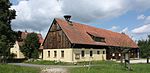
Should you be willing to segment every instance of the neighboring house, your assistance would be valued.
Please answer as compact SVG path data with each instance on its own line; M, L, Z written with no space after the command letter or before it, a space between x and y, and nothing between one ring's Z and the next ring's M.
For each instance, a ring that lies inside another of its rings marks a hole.
M22 59L25 58L23 54L20 49L21 46L23 45L26 38L29 33L30 35L30 33L26 31L24 32L18 31L18 38L14 45L15 46L10 49L10 53L13 53L14 54L14 58L18 59ZM37 35L39 38L39 44L42 44L43 43L43 39L41 34L37 34ZM41 50L42 47L39 48L39 54L40 52L39 58L43 58L41 56L42 51Z
M74 62L87 61L113 59L113 58L118 59L119 59L122 54L121 53L125 47L128 48L130 48L131 56L129 57L136 58L138 57L138 49L139 51L137 44L130 38L125 34L113 32L108 30L97 28L87 25L74 22L70 21L70 17L72 16L64 16L66 20L61 19L57 18L54 19L50 27L45 39L43 43L43 60L49 60L53 61L53 60L57 61L70 62Z

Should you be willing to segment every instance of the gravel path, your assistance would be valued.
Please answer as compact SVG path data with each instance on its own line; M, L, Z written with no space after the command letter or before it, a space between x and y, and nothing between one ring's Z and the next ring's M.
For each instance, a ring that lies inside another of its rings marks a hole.
M50 68L48 69L44 69L40 72L43 73L68 73L68 70L65 68Z
M78 66L80 65L75 66L71 66L59 65L41 65L33 64L21 63L10 63L8 64L14 65L23 66L34 67L38 67L43 68L41 67L46 68L66 68L79 67L85 67L83 66Z
M84 66L70 66L56 65L40 65L34 64L20 63L8 63L8 64L22 66L33 67L37 67L41 69L41 72L39 73L69 73L68 68L79 67L86 67Z

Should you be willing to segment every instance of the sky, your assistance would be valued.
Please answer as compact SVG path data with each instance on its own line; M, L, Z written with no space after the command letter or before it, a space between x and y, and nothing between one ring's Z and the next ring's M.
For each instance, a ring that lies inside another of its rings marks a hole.
M16 19L12 20L12 23L11 23L13 30L17 31L19 30L24 31L26 30L30 32L36 32L40 33L45 37L52 22L54 18L63 18L64 15L68 14L72 16L71 20L77 22L85 24L99 28L105 29L120 33L124 32L124 33L128 35L135 41L143 39L145 39L148 37L146 36L150 34L150 0L10 0L13 5L12 4L11 9L15 9L17 14Z

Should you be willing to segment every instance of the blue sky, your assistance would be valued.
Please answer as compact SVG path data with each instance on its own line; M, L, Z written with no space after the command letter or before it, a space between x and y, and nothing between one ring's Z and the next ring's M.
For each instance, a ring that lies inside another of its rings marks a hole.
M78 22L86 24L100 28L107 29L112 31L119 32L119 33L123 32L130 36L133 40L146 39L147 34L150 34L150 1L146 0L133 0L135 1L127 0L91 0L93 1L89 0L10 0L13 4L12 9L14 9L17 11L17 15L16 19L12 21L12 28L15 30L22 30L22 31L26 30L30 31L39 32L43 34L43 36L45 36L52 21L55 17L59 18L63 18L63 15L68 14L72 15L72 20Z
M17 0L10 0L10 1L13 5L17 5L19 1Z

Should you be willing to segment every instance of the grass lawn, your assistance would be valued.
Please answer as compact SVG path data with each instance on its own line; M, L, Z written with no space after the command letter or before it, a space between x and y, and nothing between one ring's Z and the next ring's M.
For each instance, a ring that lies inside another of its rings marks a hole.
M0 73L40 73L40 69L36 68L28 67L24 67L12 65L4 64L0 64Z
M97 61L97 66L90 67L89 71L88 68L89 67L77 68L70 68L70 73L150 73L150 64L132 64L131 66L133 70L134 71L129 71L127 70L122 66L118 63L106 61L107 62L100 62L98 63Z

